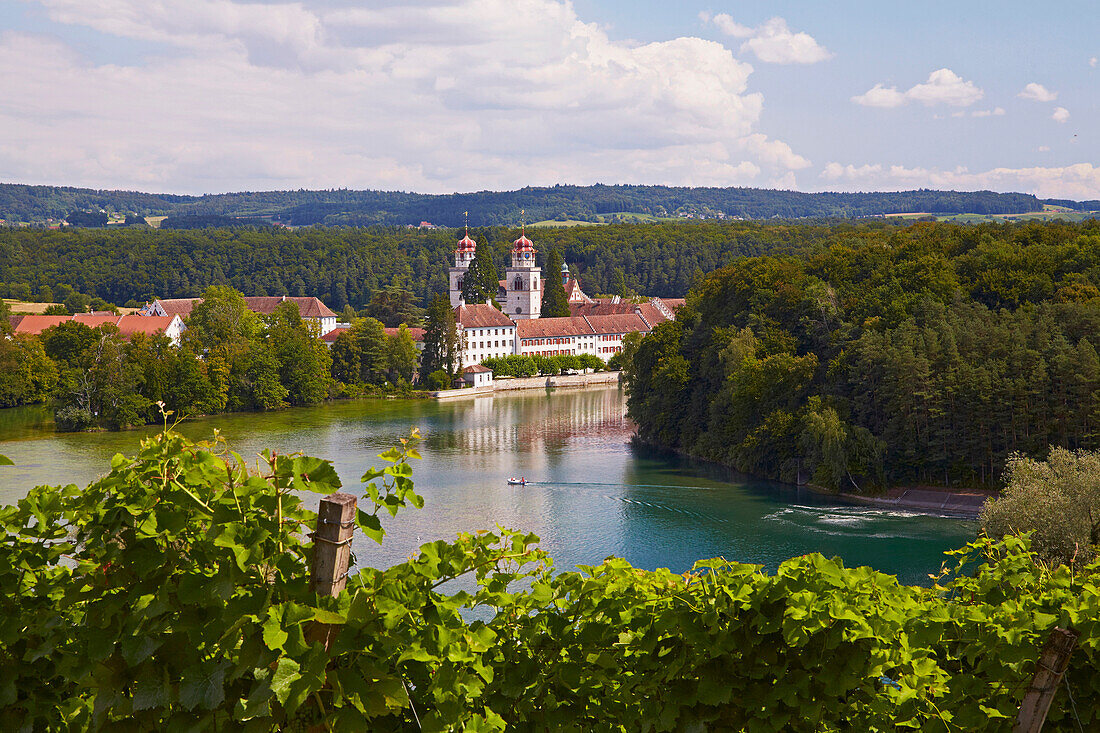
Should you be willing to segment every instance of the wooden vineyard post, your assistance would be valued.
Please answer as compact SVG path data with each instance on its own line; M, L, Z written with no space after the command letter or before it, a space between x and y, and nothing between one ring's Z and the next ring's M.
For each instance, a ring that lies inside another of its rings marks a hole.
M354 521L357 508L357 498L350 494L339 492L322 498L318 510L317 526L313 536L314 541L310 580L310 589L322 596L336 597L345 589L350 562L351 544L354 533ZM339 629L327 624L313 623L306 630L307 642L322 641L328 649L332 634Z
M1042 729L1054 696L1068 666L1070 656L1076 645L1079 633L1057 627L1052 630L1039 658L1035 674L1022 702L1014 729L1014 733L1039 733Z

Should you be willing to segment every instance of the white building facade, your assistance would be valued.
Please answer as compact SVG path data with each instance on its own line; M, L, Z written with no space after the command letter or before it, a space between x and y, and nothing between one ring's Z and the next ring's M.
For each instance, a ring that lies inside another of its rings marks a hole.
M660 322L671 319L661 310L650 304L635 305L599 302L584 294L579 283L564 265L561 274L571 308L578 314L566 317L541 318L541 301L545 284L533 244L524 234L512 244L511 262L501 283L497 301L503 304L503 312L488 304L465 304L462 294L462 284L476 253L476 244L466 232L455 251L455 265L449 268L449 289L461 346L461 365L466 366L476 365L488 358L497 358L513 355L539 355L546 356L591 354L606 360L621 351L623 338L630 333L647 332Z

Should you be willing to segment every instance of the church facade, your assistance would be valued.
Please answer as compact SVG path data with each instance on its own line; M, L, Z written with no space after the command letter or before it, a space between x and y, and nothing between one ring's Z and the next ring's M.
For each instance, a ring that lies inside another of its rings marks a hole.
M673 308L658 299L639 304L623 302L618 299L597 300L584 293L577 278L572 277L564 263L561 273L548 275L562 278L572 315L567 317L541 318L541 303L546 281L538 264L534 244L524 233L513 244L504 279L500 281L496 300L501 306L500 310L489 304L466 304L463 295L463 282L476 253L476 243L467 232L455 250L454 266L449 268L449 293L459 333L463 366L478 364L486 358L513 355L541 355L546 356L592 354L606 360L621 350L623 338L630 333L647 332L659 323L674 318Z

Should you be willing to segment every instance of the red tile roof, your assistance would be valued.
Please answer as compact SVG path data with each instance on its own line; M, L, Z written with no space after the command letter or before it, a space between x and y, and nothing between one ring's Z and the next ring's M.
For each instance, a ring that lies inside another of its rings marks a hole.
M68 315L62 316L52 316L27 314L21 317L17 323L14 317L11 319L14 333L21 333L39 335L46 329L53 326L59 325L64 322L72 320L72 316Z
M644 303L638 304L626 302L612 303L605 300L591 304L585 303L570 303L570 309L571 315L593 317L616 315L641 315L648 324L650 328L669 319L652 303Z
M144 333L150 335L167 330L175 316L167 317L131 315L118 316L114 315L106 316L87 314L77 314L73 316L56 316L28 315L21 318L14 328L15 333L23 333L39 335L48 328L70 321L81 323L93 329L105 325L113 325L118 327L122 336L128 338L135 333Z
M339 335L350 330L349 328L343 327L337 327L320 337L323 342L334 343Z
M585 318L581 317L556 317L552 318L544 318L517 321L517 335L521 338L538 338L572 336L584 334L589 335L595 333Z
M79 313L71 317L71 320L78 322L93 328L108 324L117 325L120 316L111 314L107 315L103 315Z
M336 317L336 313L331 310L321 301L315 297L263 296L248 296L243 299L249 309L259 314L266 315L272 314L278 306L284 302L293 302L298 305L301 318L317 318Z
M655 323L649 324L640 316L636 314L621 314L617 315L602 315L587 317L587 321L591 324L592 332L598 334L623 334L637 331L648 332Z
M152 336L157 333L166 331L177 316L151 316L125 315L118 319L117 325L123 337L128 338L137 332Z
M463 371L465 373L481 373L492 372L492 369L489 368L482 365L472 365L464 368Z
M168 316L177 315L185 319L189 317L195 304L203 302L201 298L186 298L184 299L163 299L156 301Z
M304 318L313 318L336 317L335 313L316 297L264 296L245 296L244 300L247 307L254 312L264 315L270 315L282 302L290 301L298 304L300 314ZM201 298L187 298L183 299L161 299L157 301L167 315L178 315L185 319L189 317L195 305L202 302Z
M489 304L474 304L455 307L455 319L464 328L507 327L514 325L511 319Z
M426 329L414 327L407 327L414 342L421 342L424 340L425 330ZM387 327L383 329L388 336L397 336L401 328L393 328Z

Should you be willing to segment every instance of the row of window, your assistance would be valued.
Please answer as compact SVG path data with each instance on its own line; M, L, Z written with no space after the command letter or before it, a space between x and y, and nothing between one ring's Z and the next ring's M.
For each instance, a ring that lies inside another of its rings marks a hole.
M568 337L535 339L522 339L522 346L532 346L570 344L574 343L575 339L580 338L586 338L585 336L580 336L576 337ZM601 341L622 341L622 334L613 334L611 335L601 335L597 338ZM587 338L594 337L588 336Z

